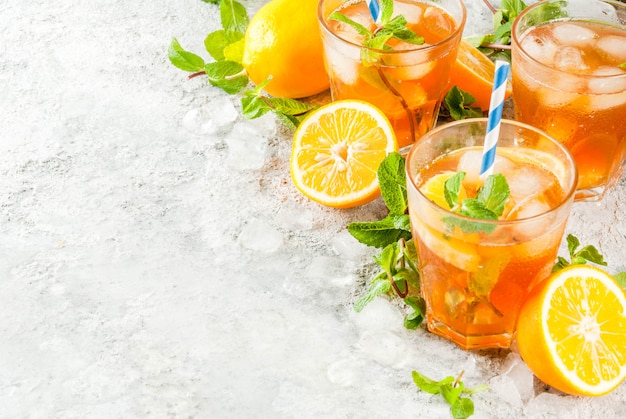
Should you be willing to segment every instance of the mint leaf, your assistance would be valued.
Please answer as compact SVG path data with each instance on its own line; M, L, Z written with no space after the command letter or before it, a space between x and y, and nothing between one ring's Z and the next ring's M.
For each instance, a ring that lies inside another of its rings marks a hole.
M176 38L173 38L168 50L168 57L171 63L178 68L185 71L194 72L204 71L205 61L199 56L183 49Z
M624 70L626 70L626 62L622 63L618 66L618 67Z
M408 214L390 214L382 220L370 222L353 222L348 225L348 232L360 242L366 245L379 248L383 248L392 243L394 243L401 239L409 240L411 236L410 222Z
M234 94L239 92L247 86L249 81L241 64L229 61L219 61L206 64L204 68L209 80L210 84L221 88L229 94Z
M626 272L622 272L615 275L614 276L615 279L620 286L626 291Z
M578 238L571 234L569 234L566 238L570 260L564 258L559 256L555 265L552 270L553 273L567 266L579 264L585 264L589 262L604 266L608 266L604 259L604 258L594 246L590 245L586 245L579 250L580 242Z
M380 19L382 25L386 25L390 20L392 18L393 12L394 7L393 0L381 0L380 3L381 12Z
M480 220L497 220L498 216L495 212L488 208L486 204L481 200L472 198L468 198L463 200L461 207L459 211L464 216Z
M477 198L480 201L485 204L485 207L493 212L497 217L501 216L510 195L510 190L505 177L501 174L489 175L480 189ZM473 217L477 219L481 217Z
M335 20L347 24L357 31L358 34L367 38L371 38L372 34L365 26L349 18L343 14L339 12L334 12L329 15L328 20Z
M442 395L447 402L452 406L456 403L460 396L464 388L463 382L459 382L456 386L452 383L444 385L441 385L440 390Z
M222 0L220 4L220 15L222 26L225 30L245 33L249 21L245 7L236 1L232 0Z
M354 304L354 308L356 312L362 311L365 306L370 302L380 295L387 293L391 290L391 285L387 278L386 272L382 272L373 279L369 288L366 294L360 297Z
M474 414L474 404L472 400L468 398L464 397L460 397L451 407L451 413L454 419L466 419L470 417L470 416Z
M236 31L218 30L207 35L204 41L204 44L207 51L217 62L225 59L224 50L226 47L243 39L245 34Z
M462 183L466 175L466 172L459 172L454 175L446 180L444 184L444 197L450 209L453 209L457 205Z
M454 120L462 120L462 119L479 117L483 116L482 110L479 108L474 108L470 106L477 101L471 94L460 89L456 86L452 86L445 95L444 100L444 105Z
M266 114L272 110L268 103L262 97L258 96L245 96L241 98L242 112L243 116L248 119L255 119L260 117Z
M441 383L447 382L451 383L454 381L454 377L450 376L441 381L436 381L422 374L417 371L412 371L412 377L414 382L419 389L428 393L433 394L440 394L441 390Z
M426 305L424 299L420 297L407 297L404 299L405 305L406 304L413 309L413 312L407 315L404 320L404 325L406 329L412 330L417 329L423 322L425 318L426 309Z
M406 183L405 160L402 155L396 152L388 154L378 167L377 174L382 197L391 214L404 214L408 207L408 203Z
M293 99L285 98L279 98L271 97L267 99L275 111L283 114L290 115L302 115L318 107L317 106L304 103Z

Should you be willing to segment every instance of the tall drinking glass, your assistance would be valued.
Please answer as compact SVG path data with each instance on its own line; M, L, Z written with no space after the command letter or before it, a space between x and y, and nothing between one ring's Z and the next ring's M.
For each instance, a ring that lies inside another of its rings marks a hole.
M423 136L411 148L406 161L407 185L410 219L421 272L421 292L427 304L427 324L429 330L454 342L464 349L477 349L509 346L513 338L519 308L532 287L549 276L554 265L572 204L576 185L577 171L572 156L562 144L533 127L512 120L503 120L493 172L503 174L511 191L499 220L481 220L461 215L458 209L468 204L465 200L473 197L483 182L479 177L484 139L488 125L486 118L461 120L438 127ZM458 193L459 198L451 209L444 196L445 181L458 172L464 172L465 176Z
M328 17L335 11L360 24L373 34L381 28L373 21L365 0L319 0L318 13L324 47L326 68L329 74L332 99L359 99L370 102L380 108L391 121L401 148L411 144L420 136L432 128L436 121L441 101L447 87L449 74L455 61L465 22L466 11L462 0L394 0L394 16L403 15L407 22L406 27L425 39L421 46L394 39L389 40L384 48L377 49L365 47L366 36L357 32L350 24Z
M579 170L578 190L575 200L600 200L606 191L620 178L626 158L626 4L617 1L583 0L548 0L531 5L515 19L512 29L512 79L515 119L540 128L567 146L573 155Z

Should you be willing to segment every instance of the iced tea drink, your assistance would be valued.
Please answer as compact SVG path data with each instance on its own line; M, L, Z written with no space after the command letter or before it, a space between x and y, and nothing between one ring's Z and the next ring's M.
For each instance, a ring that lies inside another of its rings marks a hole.
M427 304L427 324L429 330L454 342L464 349L478 349L494 347L508 347L513 339L518 310L531 288L550 275L556 259L574 196L577 173L572 156L562 144L534 128L514 121L503 120L494 171L504 176L510 190L499 218L495 220L481 220L463 215L458 211L468 205L467 198L472 198L484 182L479 176L487 119L480 118L459 121L436 128L428 133L412 146L406 161L408 200L412 231L417 250L421 275L421 292ZM444 197L445 181L460 172L466 173L458 194L458 200L451 209Z
M400 147L410 145L420 136L432 128L436 120L440 104L448 84L448 77L455 60L465 21L465 9L462 0L421 1L417 0L393 0L394 16L403 15L407 22L406 28L423 38L424 44L418 45L391 38L382 49L364 48L365 35L361 34L352 26L344 22L330 18L331 13L337 12L362 25L373 34L381 27L373 21L365 0L321 0L318 9L327 70L329 74L332 100L347 99L360 99L372 103L381 109L390 120L394 128Z
M564 143L574 156L579 172L577 200L599 200L610 186L617 182L621 175L626 157L626 4L612 1L582 0L553 0L532 5L520 14L514 23L512 31L512 78L515 119L537 127Z

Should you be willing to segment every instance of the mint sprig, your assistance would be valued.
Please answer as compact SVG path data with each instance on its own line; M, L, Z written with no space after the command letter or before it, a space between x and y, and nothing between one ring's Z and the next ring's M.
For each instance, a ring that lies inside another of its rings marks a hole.
M501 174L496 174L488 176L484 183L479 189L475 198L466 198L459 204L457 204L460 192L462 180L465 176L465 172L460 172L447 179L444 186L444 196L452 211L466 217L481 220L498 220L503 213L506 204L510 196L510 190L505 177ZM456 218L451 216L446 216L443 221L451 228L457 225L464 233L477 233L481 232L489 234L495 229L496 225Z
M589 262L604 266L608 266L603 257L593 245L587 245L580 248L580 242L578 238L572 234L568 234L567 238L566 238L570 260L568 260L564 257L558 257L557 262L552 271L555 272L560 270L570 265L585 264Z
M442 108L444 108L454 120L460 120L470 118L482 117L483 113L481 109L470 106L475 103L476 99L468 92L462 90L456 86L452 86L445 95Z
M371 31L363 25L359 23L339 12L334 12L329 15L328 19L338 21L349 25L360 35L364 37L363 48L361 51L361 60L364 66L371 66L377 64L380 60L381 54L375 50L393 50L387 43L390 39L395 39L406 42L411 44L420 45L424 44L424 38L418 35L406 27L407 21L404 16L398 15L392 18L393 12L393 1L389 0L381 1L381 10L380 23L374 31Z
M471 388L466 388L464 384L460 379L463 375L463 371L457 378L448 376L439 381L434 380L416 371L412 371L412 378L417 387L421 390L431 394L441 394L443 398L450 406L450 411L454 419L465 419L474 414L474 402L468 397L463 397L464 394L470 395L490 389L485 385L481 385Z
M210 84L219 88L230 94L242 94L241 100L242 114L246 119L254 119L262 116L269 112L274 112L279 120L290 129L295 129L307 113L318 106L291 99L271 97L265 94L263 89L271 79L269 78L252 89L246 90L250 82L242 63L245 33L249 20L245 7L241 4L234 0L221 0L219 6L222 29L209 33L204 40L205 49L214 61L206 63L202 57L183 48L174 37L168 50L168 57L173 65L182 70L193 73L188 78L206 75ZM214 4L219 1L209 1Z

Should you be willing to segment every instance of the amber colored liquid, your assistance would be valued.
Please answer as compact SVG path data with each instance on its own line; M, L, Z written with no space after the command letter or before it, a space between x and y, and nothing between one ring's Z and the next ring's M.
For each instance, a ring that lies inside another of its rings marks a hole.
M409 194L409 204L413 235L418 250L422 292L427 304L427 321L429 330L454 342L464 349L472 349L494 347L508 347L513 339L518 310L531 288L540 281L548 277L554 264L567 219L555 223L554 218L529 220L500 225L491 233L465 233L455 226L453 231L443 220L447 213L439 213L421 203ZM531 208L537 205L544 208L553 208L563 201L564 191L555 174L545 169L539 161L533 162L532 157L512 148L501 150L512 163L509 173L502 173L509 178L515 172L532 168L545 187L541 192L529 197L518 194L508 202L503 217L513 221L524 207ZM459 158L468 149L462 149L435 162L418 174L417 183L425 181L436 174L448 171L456 171ZM464 185L467 190L477 189L475 185Z
M427 52L429 46L440 42L450 36L456 28L455 20L441 8L426 4L400 1L395 1L395 10L402 11L409 22L406 27L425 39L425 43L422 47L391 40L387 43L397 52L382 53L379 63L373 66L364 66L361 61L360 50L357 45L362 45L363 38L345 24L327 19L326 23L331 31L356 45L333 45L339 41L326 41L327 65L329 73L333 100L348 99L359 99L370 102L380 108L392 123L400 147L412 144L416 138L430 130L436 121L442 97L447 86L449 72L456 58L457 41L445 46L441 50ZM353 1L341 5L336 11L365 24L372 31L376 29L376 24L370 19L367 23L363 17L370 15L365 1ZM411 16L421 16L416 24L411 23Z
M556 48L557 52L553 60L551 51L547 51L546 56L535 57L545 65L563 70L550 70L532 63L514 51L512 72L515 109L515 119L532 125L546 132L566 145L572 154L579 170L578 190L591 190L610 186L618 180L621 174L626 153L626 69L621 69L620 64L626 62L626 49L618 47L615 53L604 51L600 44L626 45L626 31L616 27L583 21L559 21L531 28L519 38L524 46L524 40L537 39L534 46L543 49ZM581 28L578 33L582 35L560 39L553 34L565 25L576 25ZM558 54L571 57L561 61ZM595 34L585 41L585 34Z

